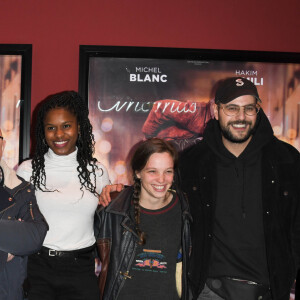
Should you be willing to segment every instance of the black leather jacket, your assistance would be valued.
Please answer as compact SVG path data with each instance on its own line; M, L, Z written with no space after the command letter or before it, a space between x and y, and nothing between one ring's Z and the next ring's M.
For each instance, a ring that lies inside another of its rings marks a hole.
M300 155L296 149L273 136L269 121L261 111L261 123L256 132L264 129L268 132L265 145L261 149L262 157L261 161L262 195L262 213L270 287L273 300L288 300L291 287L296 276L296 272L299 267L300 249L300 197L299 193L300 181ZM191 229L193 246L190 260L189 279L195 298L199 295L205 284L207 277L212 244L211 243L216 200L216 156L206 140L217 135L208 129L208 136L181 156L180 167L183 190L187 193L190 205L193 222Z
M99 285L101 293L101 299L108 300L116 300L125 280L130 278L129 271L134 258L138 240L138 236L135 230L135 225L129 215L133 190L130 186L120 193L110 204L105 210L101 206L96 214L95 221L95 231L99 256L102 264L102 268L99 278ZM180 200L182 211L182 250L183 254L182 281L182 299L188 299L188 293L186 276L188 260L191 248L190 239L190 217L188 205L182 192L177 192Z

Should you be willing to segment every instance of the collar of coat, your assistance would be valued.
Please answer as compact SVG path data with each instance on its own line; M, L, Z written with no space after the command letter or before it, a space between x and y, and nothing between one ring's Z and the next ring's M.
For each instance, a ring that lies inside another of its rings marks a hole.
M106 209L105 208L106 212L111 213L117 214L129 217L129 212L131 205L131 201L133 193L133 187L131 186L126 188L114 199L112 201ZM182 215L190 220L192 219L192 218L189 212L189 207L186 196L184 195L182 191L178 190L173 194L178 196L181 205Z

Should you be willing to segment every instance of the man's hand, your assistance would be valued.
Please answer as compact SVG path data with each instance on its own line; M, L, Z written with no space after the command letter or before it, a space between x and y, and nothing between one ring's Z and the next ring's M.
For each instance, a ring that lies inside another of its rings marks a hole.
M111 201L111 195L109 195L113 192L121 192L124 187L124 185L122 184L114 184L112 185L108 185L103 188L101 193L99 197L99 201L98 204L103 206L106 207Z
M7 262L11 261L14 257L14 255L13 255L9 253L8 252Z

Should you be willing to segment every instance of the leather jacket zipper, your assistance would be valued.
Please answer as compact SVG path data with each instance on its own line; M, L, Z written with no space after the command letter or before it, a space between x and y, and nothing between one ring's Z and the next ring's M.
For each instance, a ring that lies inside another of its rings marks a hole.
M20 191L24 189L29 186L30 186L30 183L27 183L26 185L18 189L12 196L13 197Z
M27 183L26 185L18 189L12 196L13 197L20 191L24 189L29 186L30 186L30 183ZM14 206L17 203L13 203L13 204L1 211L0 210L0 214L2 214L7 210ZM31 215L33 218L32 206L32 202L30 202L31 206ZM1 220L2 218L3 214L0 218Z
M7 210L14 206L16 203L13 203L13 204L1 211L0 212L1 214L5 212ZM2 215L1 218L2 220Z
M132 279L132 276L129 275L129 271L123 272L120 271L120 274L124 276L124 280L122 280L121 284L120 284L116 299L117 299L122 288L124 284L126 279ZM135 242L134 249L134 250L130 259L130 261L128 265L128 268L130 268L134 259L136 251L137 245Z
M33 221L35 219L33 213L33 208L32 201L30 201L29 205L30 209L30 214Z
M132 276L129 275L129 271L123 272L120 271L120 274L124 276L126 280L127 279L132 279Z

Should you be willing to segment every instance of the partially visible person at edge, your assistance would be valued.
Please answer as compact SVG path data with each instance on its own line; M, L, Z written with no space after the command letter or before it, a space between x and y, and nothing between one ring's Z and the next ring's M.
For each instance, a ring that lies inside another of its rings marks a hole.
M36 300L59 299L68 300L99 299L99 290L95 273L95 263L94 258L95 240L93 226L94 216L98 201L98 197L103 187L109 183L108 175L105 167L92 157L94 150L94 138L92 132L92 127L88 118L88 107L82 98L75 91L67 91L49 96L41 105L38 111L36 129L36 149L32 160L23 162L17 171L20 176L31 181L36 190L37 202L49 225L49 229L41 251L29 257L28 267L29 295L29 300Z
M249 80L239 77L232 77L221 82L216 92L214 110L215 119L210 121L205 130L203 140L183 153L180 160L180 170L183 190L187 193L190 203L193 220L192 228L192 246L191 261L188 275L192 299L214 299L247 300L262 299L287 300L299 266L300 242L300 214L299 199L300 173L299 152L290 145L279 140L274 135L270 122L259 105L261 101L254 84ZM105 205L109 188L107 188L101 200Z
M33 187L27 182L17 177L15 172L9 168L2 158L5 142L0 128L0 223L0 300L23 300L23 282L26 277L27 259L28 255L38 251L41 247L48 228L43 216L40 212L37 205Z
M99 285L101 292L101 300L116 300L149 299L164 300L187 299L187 289L186 268L190 251L190 215L187 203L183 194L178 188L175 174L177 167L177 153L173 146L164 140L153 138L140 143L135 151L131 161L131 166L134 183L132 187L127 187L114 199L106 209L100 208L95 222L98 251L102 266L99 278Z

